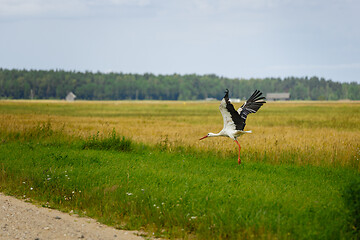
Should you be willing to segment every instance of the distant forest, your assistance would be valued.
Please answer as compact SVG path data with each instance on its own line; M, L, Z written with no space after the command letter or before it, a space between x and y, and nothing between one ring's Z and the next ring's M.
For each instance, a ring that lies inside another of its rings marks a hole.
M119 73L83 72L56 70L45 71L41 70L9 70L0 68L0 99L64 99L70 91L74 93L81 100L151 100L199 100L209 98L221 99L227 87L232 98L247 98L256 89L261 90L264 94L278 92L289 92L292 100L338 100L343 99L360 100L360 84L355 82L351 83L340 83L316 77L300 77L249 79L232 79L218 76L213 74L205 75L198 75L194 74L184 75L175 74L171 75L155 75L150 73L140 74Z

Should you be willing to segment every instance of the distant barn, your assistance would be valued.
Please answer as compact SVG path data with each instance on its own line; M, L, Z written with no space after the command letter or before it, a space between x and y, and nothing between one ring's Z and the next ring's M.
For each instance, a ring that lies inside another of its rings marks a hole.
M76 96L73 92L69 92L65 99L67 99L65 100L71 102L75 100Z
M283 101L290 100L290 93L267 93L266 96L266 100L271 101Z

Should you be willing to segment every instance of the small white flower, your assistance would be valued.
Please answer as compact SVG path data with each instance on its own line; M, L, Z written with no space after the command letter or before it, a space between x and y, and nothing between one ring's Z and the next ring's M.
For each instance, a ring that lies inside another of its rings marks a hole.
M33 190L32 186L30 189L31 190Z
M133 195L133 193L127 192L126 194L129 196Z
M193 220L197 218L197 216L192 216L191 219L193 219Z

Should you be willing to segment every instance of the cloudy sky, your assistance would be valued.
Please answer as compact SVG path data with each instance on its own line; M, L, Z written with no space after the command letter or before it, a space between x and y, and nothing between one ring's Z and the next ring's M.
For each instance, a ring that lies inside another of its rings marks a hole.
M316 76L341 82L360 82L360 0L354 0L0 0L0 68L33 69L59 69L80 71L109 72L169 74L177 73L184 74L216 74L220 76L235 78L305 76Z

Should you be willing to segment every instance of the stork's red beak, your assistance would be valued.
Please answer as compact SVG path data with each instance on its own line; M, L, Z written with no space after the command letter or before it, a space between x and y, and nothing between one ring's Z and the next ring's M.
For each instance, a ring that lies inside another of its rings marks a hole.
M203 137L198 140L202 140L208 137L207 135Z

